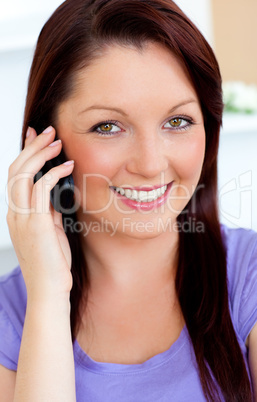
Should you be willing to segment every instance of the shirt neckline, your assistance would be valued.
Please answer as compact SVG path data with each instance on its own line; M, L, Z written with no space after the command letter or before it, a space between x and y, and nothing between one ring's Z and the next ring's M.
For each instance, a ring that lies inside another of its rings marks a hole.
M80 346L76 339L74 342L74 353L75 363L81 366L90 371L100 374L110 374L119 375L141 373L157 368L162 365L165 364L177 354L184 345L189 335L187 329L185 324L177 340L173 343L169 349L152 357L144 362L139 364L129 364L106 363L98 362L89 357Z

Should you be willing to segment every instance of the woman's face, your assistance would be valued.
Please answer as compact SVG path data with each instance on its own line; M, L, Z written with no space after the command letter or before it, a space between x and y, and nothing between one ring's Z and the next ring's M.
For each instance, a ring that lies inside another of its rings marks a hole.
M173 54L159 44L149 44L142 50L114 45L108 48L103 55L78 74L73 96L59 106L56 127L67 157L75 161L73 175L76 188L76 200L78 204L78 217L88 230L103 230L109 235L127 235L138 238L153 237L173 228L176 218L185 207L195 190L201 173L205 150L205 133L202 113L197 95L183 67Z

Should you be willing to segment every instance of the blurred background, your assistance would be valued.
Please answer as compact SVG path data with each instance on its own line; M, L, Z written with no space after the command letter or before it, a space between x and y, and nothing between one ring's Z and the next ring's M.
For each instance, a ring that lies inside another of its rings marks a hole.
M178 4L200 29L214 49L220 65L224 83L224 100L226 104L226 110L224 114L224 121L221 137L219 160L219 204L221 221L231 227L243 227L257 230L257 75L257 26L256 22L257 8L256 0L191 0L176 0ZM18 155L20 151L20 137L28 76L37 37L44 23L55 9L63 1L53 0L38 1L34 0L0 0L0 115L1 119L0 178L0 274L14 268L18 263L11 242L6 222L7 206L6 185L9 166Z

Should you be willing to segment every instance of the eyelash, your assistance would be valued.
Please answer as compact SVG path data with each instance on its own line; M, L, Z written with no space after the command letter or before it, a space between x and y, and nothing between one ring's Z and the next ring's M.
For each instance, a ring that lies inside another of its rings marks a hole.
M119 132L104 132L96 130L102 125L106 125L109 124L114 126L118 126L118 121L109 120L105 120L94 126L88 131L92 132L96 132L99 136L105 136L105 137L114 135ZM166 125L169 121L179 119L186 121L187 123L185 126L181 127L171 127L169 128L173 131L184 131L194 124L193 119L188 116L183 115L179 115L166 120L168 121L164 124Z
M117 126L118 125L118 121L108 120L104 121L103 121L96 125L91 129L90 128L90 132L95 132L100 136L110 136L116 134L113 132L102 132L97 130L97 128L98 128L102 125L108 125L106 124L115 125Z

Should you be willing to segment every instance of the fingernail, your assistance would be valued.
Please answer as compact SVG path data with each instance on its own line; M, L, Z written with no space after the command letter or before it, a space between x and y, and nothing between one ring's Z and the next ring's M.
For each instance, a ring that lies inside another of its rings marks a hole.
M53 129L53 128L54 127L50 126L44 130L43 133L46 134L50 133Z
M49 147L53 147L59 144L60 142L61 144L61 140L60 139L53 142L49 145Z
M28 127L26 134L26 138L28 138L31 132L31 127Z
M67 161L62 164L64 165L70 165L74 164L74 160L69 160L71 161Z

